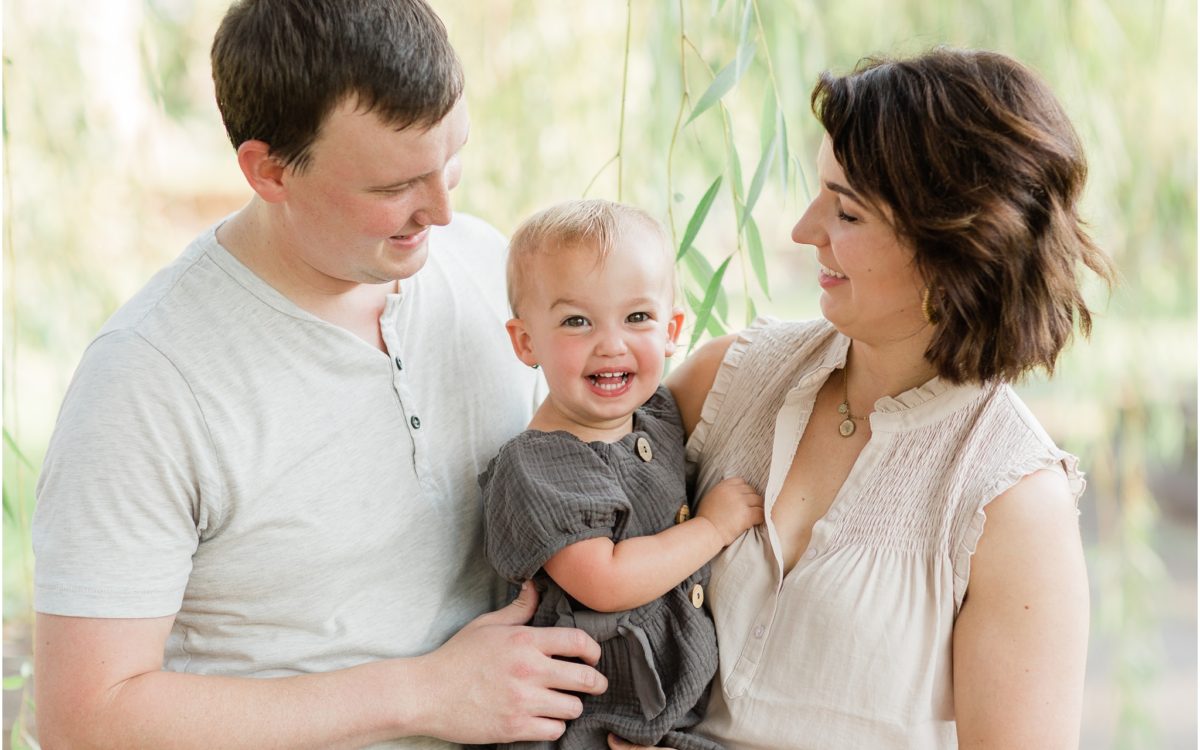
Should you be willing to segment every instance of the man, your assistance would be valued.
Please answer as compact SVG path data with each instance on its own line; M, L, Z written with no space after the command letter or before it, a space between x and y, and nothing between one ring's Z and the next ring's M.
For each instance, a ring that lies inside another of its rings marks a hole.
M206 232L114 315L85 353L62 408L41 476L35 520L38 724L43 747L254 748L444 747L448 743L555 738L582 707L574 692L603 692L598 645L577 630L522 628L537 603L528 585L514 604L491 614L499 584L483 562L476 477L502 442L525 426L535 401L536 378L512 357L504 334L503 239L482 221L452 214L447 193L457 184L468 127L460 70L441 23L422 0L245 0L231 8L216 35L212 56L218 103L241 168L255 195L247 206Z

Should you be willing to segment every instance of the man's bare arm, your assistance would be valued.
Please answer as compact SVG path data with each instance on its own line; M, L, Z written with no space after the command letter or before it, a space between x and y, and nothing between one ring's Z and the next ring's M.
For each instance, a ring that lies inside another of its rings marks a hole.
M552 658L556 656L577 657L592 665L599 659L599 646L579 630L524 627L536 607L536 592L527 584L517 602L472 621L438 650L419 657L386 660L328 673L264 679L190 675L161 671L162 652L174 618L102 619L38 615L36 627L36 695L40 741L46 750L100 748L355 748L395 737L425 735L469 743L558 738L568 720L581 714L581 699L560 691L598 694L606 688L606 679L590 666Z

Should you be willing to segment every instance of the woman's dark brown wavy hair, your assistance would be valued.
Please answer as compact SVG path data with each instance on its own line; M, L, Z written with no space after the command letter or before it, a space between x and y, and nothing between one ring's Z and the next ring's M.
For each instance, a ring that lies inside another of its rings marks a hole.
M914 247L916 266L927 283L936 323L934 336L925 354L942 378L954 383L1014 380L1039 367L1051 373L1077 322L1083 335L1090 335L1092 316L1081 293L1078 272L1081 262L1111 285L1115 277L1109 260L1090 239L1076 210L1088 172L1081 144L1066 114L1046 84L1029 69L1007 56L989 52L939 48L910 59L867 58L845 77L823 72L811 95L812 108L831 138L833 150L852 188L870 202L885 205L896 233Z

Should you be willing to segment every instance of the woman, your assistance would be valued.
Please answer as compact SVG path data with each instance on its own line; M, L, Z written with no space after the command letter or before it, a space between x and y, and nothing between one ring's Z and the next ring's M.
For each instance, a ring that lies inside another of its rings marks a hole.
M1082 263L1111 283L1111 266L1085 233L1075 209L1087 174L1081 146L1063 110L1040 79L1015 61L994 53L940 49L908 60L867 60L848 76L822 75L812 94L812 108L828 132L818 152L819 192L792 232L794 241L816 247L823 320L799 323L761 321L737 336L712 341L669 378L691 435L687 451L699 469L696 491L702 493L726 476L741 476L765 493L767 522L742 536L715 561L709 595L718 631L721 665L699 733L735 748L1065 748L1078 746L1088 621L1088 592L1075 506L1084 484L1074 457L1057 448L1008 385L1036 368L1051 372L1076 323L1086 335L1092 322L1075 274Z

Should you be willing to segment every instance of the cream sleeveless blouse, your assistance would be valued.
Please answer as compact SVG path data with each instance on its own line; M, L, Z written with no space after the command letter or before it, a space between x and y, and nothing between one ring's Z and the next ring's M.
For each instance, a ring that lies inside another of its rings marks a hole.
M736 539L714 562L708 596L719 636L720 666L700 733L733 748L872 748L957 748L952 688L951 634L968 586L971 558L984 527L984 506L1023 477L1042 468L1063 467L1077 501L1084 485L1075 457L1058 449L1008 385L951 386L936 378L896 397L878 400L870 417L872 435L825 516L814 525L809 548L786 577L771 512L820 388L834 370L844 367L849 341L824 320L788 323L760 319L730 346L687 447L699 497L724 477L740 476L765 495L768 522Z

